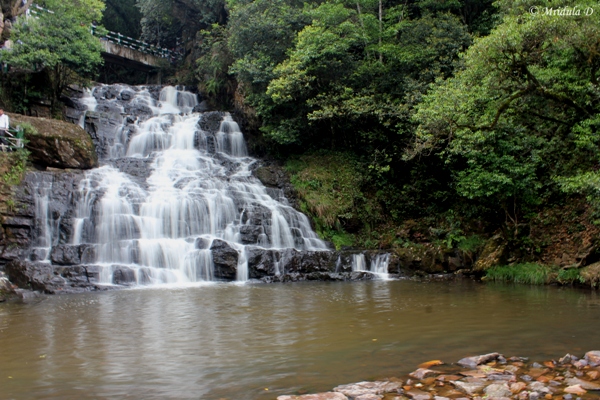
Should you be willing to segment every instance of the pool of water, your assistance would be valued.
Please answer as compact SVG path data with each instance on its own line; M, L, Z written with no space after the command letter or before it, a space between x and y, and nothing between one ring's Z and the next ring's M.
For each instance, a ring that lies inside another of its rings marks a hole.
M454 362L465 356L497 351L507 356L519 355L541 360L560 357L568 352L579 355L589 350L600 350L600 295L594 292L565 288L480 284L468 281L457 282L421 283L402 281L375 281L348 283L248 284L218 284L181 288L154 288L40 298L32 301L0 304L0 397L7 399L106 399L275 399L276 395L330 390L338 384L403 375L415 369L417 364L432 359Z

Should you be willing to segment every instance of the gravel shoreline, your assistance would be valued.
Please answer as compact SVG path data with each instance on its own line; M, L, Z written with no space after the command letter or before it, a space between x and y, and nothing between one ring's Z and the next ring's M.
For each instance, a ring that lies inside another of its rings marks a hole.
M588 351L582 358L569 354L557 360L530 363L527 358L519 357L505 358L502 354L494 353L464 358L455 363L447 364L439 360L433 360L420 364L416 370L406 376L379 381L361 382L337 386L331 392L311 394L277 396L277 400L446 400L454 399L467 400L503 400L507 399L530 400L569 400L600 399L600 351Z

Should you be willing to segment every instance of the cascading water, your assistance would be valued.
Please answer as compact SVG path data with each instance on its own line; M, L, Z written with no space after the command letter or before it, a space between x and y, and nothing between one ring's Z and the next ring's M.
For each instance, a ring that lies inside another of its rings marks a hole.
M101 283L117 283L126 275L133 275L133 281L139 284L195 282L213 280L216 260L211 249L220 246L237 255L236 277L240 282L248 279L246 248L250 245L268 249L327 250L327 245L312 231L308 218L286 204L282 196L274 196L252 175L251 167L258 160L248 157L245 141L237 123L228 115L223 115L218 132L214 134L200 128L209 116L191 112L197 103L196 95L171 87L161 90L158 102L143 88L134 93L131 103L148 110L146 115L136 117L132 136L122 126L108 153L113 160L104 160L104 166L90 171L80 185L73 227L72 245L88 244L94 247ZM143 177L129 175L117 167L124 160L139 160L147 163L148 170ZM122 91L133 91L124 87Z
M352 270L356 272L365 272L367 271L366 266L366 262L365 255L363 254L354 254L352 257L353 261L352 262Z
M371 272L378 275L382 279L387 280L389 275L388 273L390 254L379 254L375 255L371 261L371 269L370 267Z
M376 275L382 279L387 280L389 275L388 273L390 254L380 254L374 255L371 259L370 264L370 268L371 269L367 270L367 263L366 258L364 254L354 254L352 257L352 270L356 272L369 272Z

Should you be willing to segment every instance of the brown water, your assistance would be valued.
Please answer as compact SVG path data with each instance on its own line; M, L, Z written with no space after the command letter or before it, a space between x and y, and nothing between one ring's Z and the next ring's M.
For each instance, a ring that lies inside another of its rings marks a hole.
M454 362L465 356L497 351L507 355L529 356L534 360L557 358L568 352L581 355L586 351L600 348L600 295L594 292L544 287L485 285L469 282L449 283L381 282L250 285L217 284L199 287L116 291L108 293L47 297L28 302L0 304L0 399L122 399L274 399L277 395L304 390L311 392L329 390L338 384L400 375L414 370L417 364L432 359Z

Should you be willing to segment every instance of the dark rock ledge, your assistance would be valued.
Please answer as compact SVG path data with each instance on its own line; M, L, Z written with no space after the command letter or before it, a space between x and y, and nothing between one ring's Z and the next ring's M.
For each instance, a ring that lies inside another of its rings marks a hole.
M528 363L528 358L516 357L506 358L498 353L494 353L464 358L453 364L445 364L437 359L419 365L417 370L404 377L387 379L379 381L363 382L337 386L330 392L314 394L278 396L277 400L420 400L448 400L452 399L501 400L513 399L524 400L559 400L596 399L600 398L600 351L589 351L581 358L568 354L557 360Z

